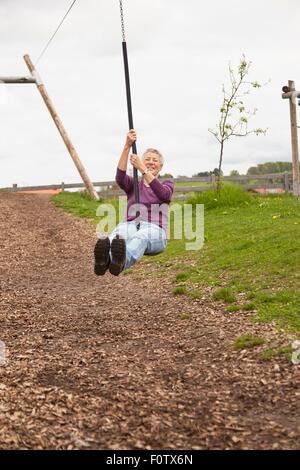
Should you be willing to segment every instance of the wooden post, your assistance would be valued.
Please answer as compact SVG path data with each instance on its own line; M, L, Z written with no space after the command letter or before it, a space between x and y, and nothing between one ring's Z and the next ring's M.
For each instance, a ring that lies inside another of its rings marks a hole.
M298 139L297 116L297 111L296 98L300 95L296 90L294 81L288 80L288 87L284 87L283 90L285 93L281 96L289 99L290 109L291 133L292 151L293 175L293 194L296 198L300 196L300 186L299 163L299 156Z
M289 102L290 102L291 129L292 148L293 170L293 195L297 197L300 195L300 191L299 168L299 158L298 139L297 116L297 110L296 99L290 98ZM288 85L291 91L296 91L294 81L289 80Z
M58 115L42 81L31 60L29 55L25 55L24 59L34 79L38 89L46 105L63 140L86 187L88 192L93 199L99 200L99 197L93 186L91 181L88 176L72 143Z
M289 176L288 172L285 172L284 175L283 180L285 193L288 194L289 192Z
M216 178L215 174L212 173L211 175L211 179L212 189L214 189L215 191L216 187Z

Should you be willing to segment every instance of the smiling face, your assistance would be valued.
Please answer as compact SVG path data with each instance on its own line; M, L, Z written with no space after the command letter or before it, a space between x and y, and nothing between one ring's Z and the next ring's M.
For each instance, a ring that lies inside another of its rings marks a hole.
M147 168L151 173L153 176L157 176L161 170L163 165L161 161L161 158L159 154L155 152L148 151L147 150L143 156L143 161Z

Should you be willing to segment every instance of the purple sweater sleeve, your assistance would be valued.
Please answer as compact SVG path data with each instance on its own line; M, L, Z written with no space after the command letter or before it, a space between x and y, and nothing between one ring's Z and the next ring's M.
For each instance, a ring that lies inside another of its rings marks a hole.
M169 180L164 181L161 183L156 177L150 184L150 186L153 191L160 200L165 203L169 203L171 200L173 192L174 186L173 182Z
M120 170L118 167L117 169L116 176L115 178L116 182L122 190L124 190L127 194L131 192L133 189L134 184L133 183L133 177L130 176L126 174L126 171Z

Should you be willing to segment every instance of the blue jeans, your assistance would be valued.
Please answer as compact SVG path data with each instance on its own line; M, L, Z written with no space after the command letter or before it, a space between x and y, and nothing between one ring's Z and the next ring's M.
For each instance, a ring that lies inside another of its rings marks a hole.
M118 224L109 237L110 241L118 234L124 238L126 242L126 261L124 269L128 269L141 259L143 255L155 255L164 251L167 245L167 237L164 229L155 224L144 221L140 221L140 229L137 230L135 221L128 222L125 222Z

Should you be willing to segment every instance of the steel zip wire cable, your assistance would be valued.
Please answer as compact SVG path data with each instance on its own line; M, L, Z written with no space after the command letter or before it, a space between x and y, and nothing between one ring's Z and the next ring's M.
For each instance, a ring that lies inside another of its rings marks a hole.
M61 21L55 31L50 38L40 54L35 64L37 64L44 54L50 45L55 36L65 20L69 13L73 7L77 0L73 0L72 4L71 5Z

